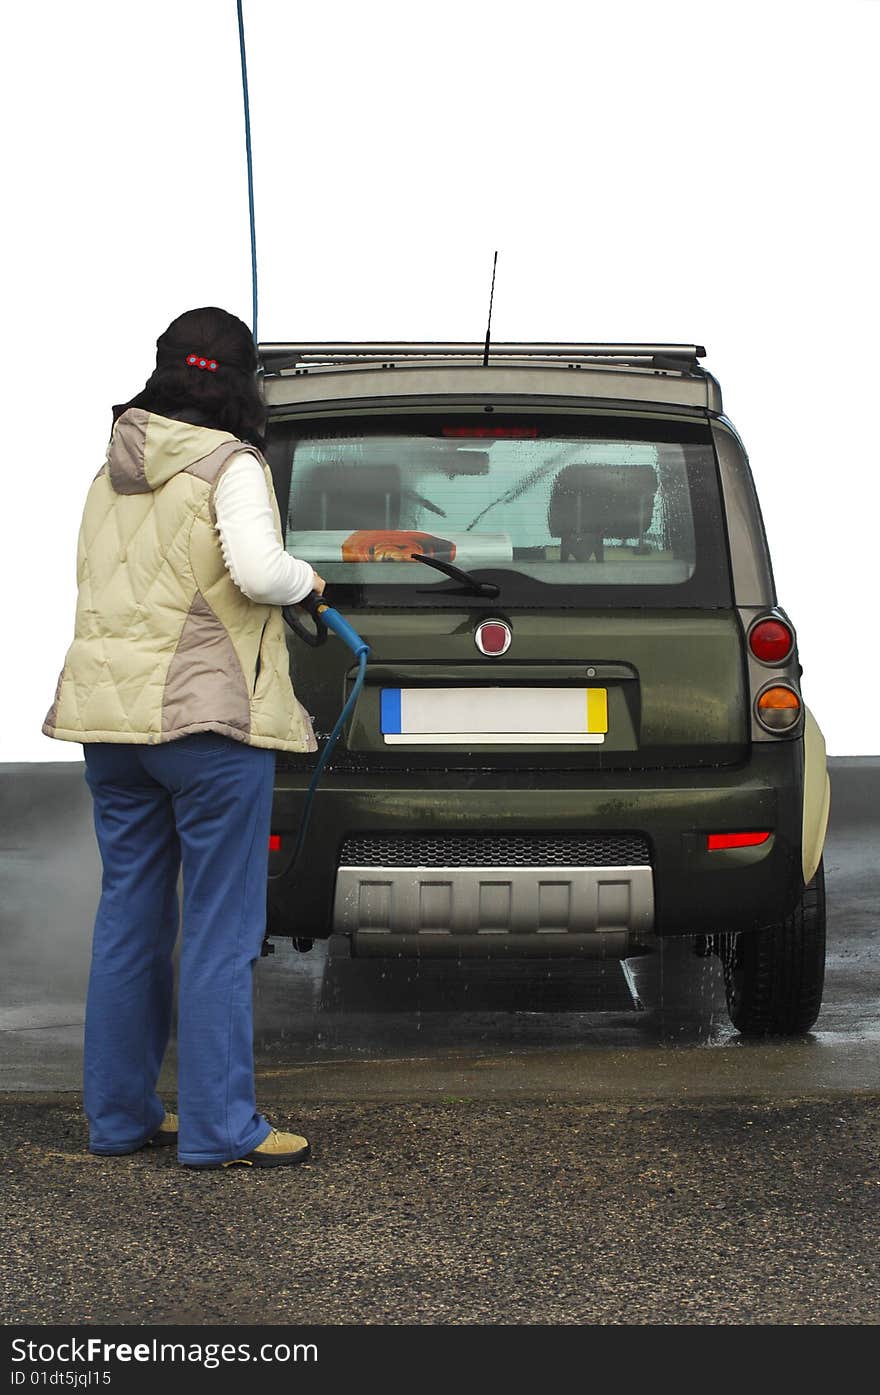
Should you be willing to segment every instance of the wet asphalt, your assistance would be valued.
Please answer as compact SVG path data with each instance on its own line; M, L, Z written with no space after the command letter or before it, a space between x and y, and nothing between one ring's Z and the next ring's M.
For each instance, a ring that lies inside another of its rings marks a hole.
M167 1148L111 1159L89 1155L78 1090L88 941L100 880L79 767L6 767L0 770L0 864L4 886L0 936L6 972L0 990L0 1204L4 1234L0 1318L5 1323L530 1324L874 1324L879 1319L880 1081L876 856L880 759L832 761L833 813L826 853L829 905L828 979L823 1013L810 1036L792 1043L744 1043L727 1024L717 961L696 959L680 944L659 956L619 965L464 967L362 964L333 943L302 957L286 944L258 966L255 1000L259 1105L275 1124L309 1134L313 1158L296 1169L186 1172ZM173 1050L163 1073L168 1104L174 1101Z
M880 1315L878 1232L880 1107L870 1098L681 1104L453 1098L407 1102L317 1102L275 1109L279 1123L305 1128L315 1142L313 1159L293 1170L185 1173L166 1149L111 1160L89 1156L75 1099L4 1100L3 1217L5 1259L1 1309L5 1320L44 1323L442 1324L447 1323L875 1323Z

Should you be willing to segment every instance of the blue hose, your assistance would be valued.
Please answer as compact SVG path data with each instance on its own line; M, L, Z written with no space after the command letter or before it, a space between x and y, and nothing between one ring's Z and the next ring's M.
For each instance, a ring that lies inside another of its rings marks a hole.
M317 607L318 622L331 630L351 648L358 661L358 672L350 694L319 757L306 793L300 827L289 868L294 867L301 852L312 813L314 799L321 777L342 732L353 711L364 684L369 646L336 610L324 603Z

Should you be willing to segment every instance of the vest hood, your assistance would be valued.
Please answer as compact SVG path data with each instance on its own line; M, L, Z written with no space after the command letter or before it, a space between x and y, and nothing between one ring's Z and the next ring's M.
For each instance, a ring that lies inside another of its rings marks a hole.
M115 424L107 454L106 471L115 493L127 495L152 492L176 475L189 469L224 443L237 441L231 433L195 425L136 408L129 408L120 416Z

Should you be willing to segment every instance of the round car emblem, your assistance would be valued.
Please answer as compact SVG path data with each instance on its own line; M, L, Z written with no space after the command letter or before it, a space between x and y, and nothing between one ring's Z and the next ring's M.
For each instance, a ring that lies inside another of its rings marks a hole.
M512 633L510 628L505 622L495 619L491 619L480 623L475 632L475 643L482 654L489 656L498 656L504 654L508 649L512 640Z

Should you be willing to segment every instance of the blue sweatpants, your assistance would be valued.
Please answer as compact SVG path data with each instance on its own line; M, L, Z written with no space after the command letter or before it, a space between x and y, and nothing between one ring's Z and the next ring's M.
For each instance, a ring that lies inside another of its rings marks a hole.
M265 929L267 865L275 753L208 732L153 746L109 743L85 744L86 778L93 797L96 834L103 864L102 893L95 924L86 1010L84 1053L84 1101L92 1153L119 1154L139 1149L160 1126L164 1111L156 1086L171 1027L173 982L172 954L178 931L177 878L183 864L182 937L178 1002L178 1064L179 1160L190 1163L223 1162L251 1151L271 1130L255 1107L253 1051L252 980Z

